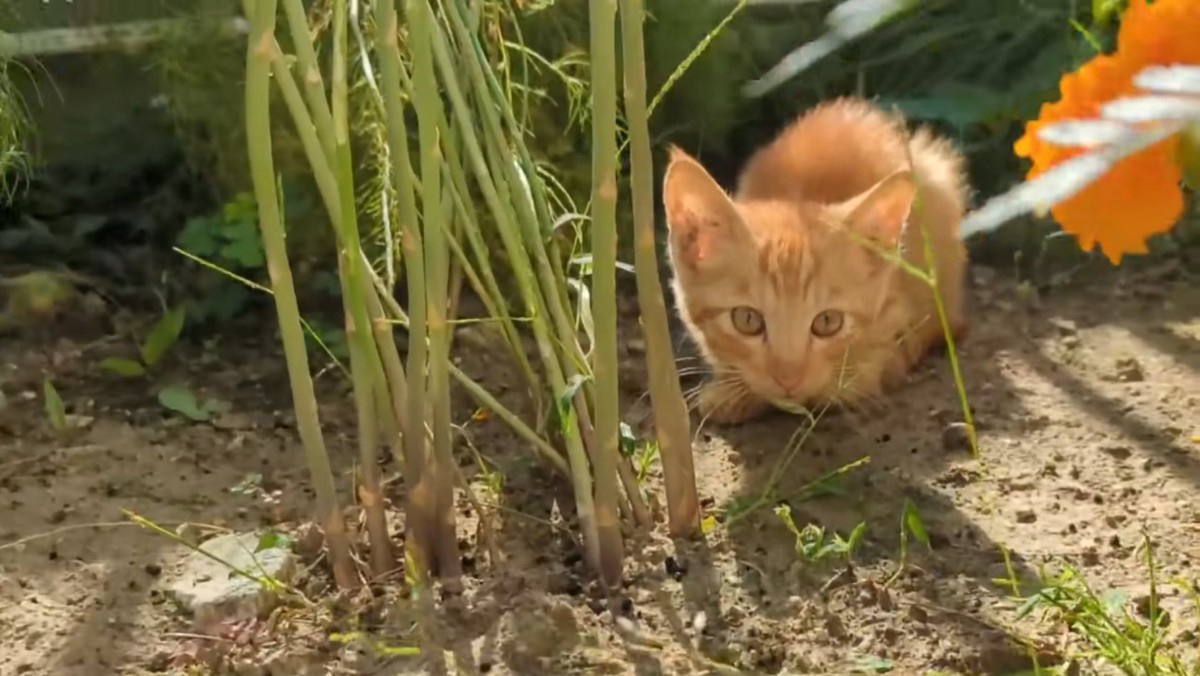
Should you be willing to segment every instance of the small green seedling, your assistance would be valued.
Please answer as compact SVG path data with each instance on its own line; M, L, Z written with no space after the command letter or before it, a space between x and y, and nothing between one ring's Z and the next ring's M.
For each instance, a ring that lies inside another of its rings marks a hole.
M891 672L894 668L894 663L885 658L874 656L865 656L859 660L851 672L857 674L882 674Z
M644 482L659 455L659 446L655 440L639 440L634 433L630 425L622 421L619 426L619 448L622 455L631 459L634 463L637 471L636 478L639 485Z
M53 428L59 432L64 431L68 426L68 422L66 417L64 404L51 379L47 377L43 382L43 387L44 407L47 418Z
M121 357L108 357L100 362L100 367L110 372L126 378L144 377L157 366L178 341L184 327L187 315L186 305L180 305L167 313L154 325L140 347L140 361ZM216 399L199 400L196 394L186 387L172 385L161 388L157 395L158 402L165 408L180 414L196 422L204 422L229 410L230 405L226 402Z
M180 414L196 422L205 422L228 411L231 406L228 402L214 398L206 399L202 401L189 388L178 386L168 386L159 390L157 398L159 403L165 408Z
M845 539L835 531L829 536L824 527L810 523L799 529L792 516L790 506L783 502L775 508L775 512L795 538L795 550L798 557L808 563L816 563L833 558L850 560L861 543L866 533L866 522L860 522Z
M898 568L887 581L889 585L896 580L906 567L908 559L908 539L910 535L925 546L927 550L932 551L932 545L929 535L922 518L914 503L906 497L901 515L900 530L900 560Z
M186 321L186 306L180 305L163 316L152 328L140 347L141 361L118 357L108 357L100 362L100 367L118 375L131 378L144 376L150 369L155 367L177 342Z

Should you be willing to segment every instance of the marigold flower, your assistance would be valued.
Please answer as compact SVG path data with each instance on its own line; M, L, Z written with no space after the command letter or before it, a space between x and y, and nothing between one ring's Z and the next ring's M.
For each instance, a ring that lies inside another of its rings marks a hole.
M1064 75L1060 82L1061 100L1043 105L1037 119L1027 123L1024 135L1014 145L1015 154L1031 159L1030 180L1063 161L1084 152L1085 148L1056 146L1037 137L1043 126L1063 120L1098 118L1102 104L1137 91L1132 79L1144 68L1155 65L1200 64L1200 3L1195 0L1131 0L1118 32L1116 49L1112 55L1097 55L1075 71ZM1180 138L1173 136L1123 159L1107 174L1072 197L1053 206L1050 211L1065 231L1075 235L1083 249L1090 250L1099 244L1103 253L1116 265L1126 253L1146 253L1148 237L1169 230L1178 221L1184 209L1180 167L1175 154Z

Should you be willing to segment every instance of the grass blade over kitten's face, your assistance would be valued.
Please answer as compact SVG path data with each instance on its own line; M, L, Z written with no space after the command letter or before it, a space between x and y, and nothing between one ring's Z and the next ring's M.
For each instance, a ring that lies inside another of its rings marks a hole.
M880 398L887 388L898 383L928 350L943 340L928 282L910 277L862 241L865 237L887 251L901 250L908 264L927 270L923 232L928 232L952 326L962 327L961 290L965 253L957 231L966 202L961 156L945 141L922 129L910 135L903 121L859 99L842 99L819 106L800 118L749 159L732 198L686 152L673 148L663 185L676 299L685 324L717 376L698 400L702 415L715 422L736 423L769 409L768 401L785 410L827 403L855 405ZM921 216L926 228L908 227L918 182L922 187Z

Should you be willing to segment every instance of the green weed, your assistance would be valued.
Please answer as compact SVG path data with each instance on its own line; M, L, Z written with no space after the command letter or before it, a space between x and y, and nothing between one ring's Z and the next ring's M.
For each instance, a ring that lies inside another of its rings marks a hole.
M257 206L252 194L240 193L217 213L190 219L176 239L177 246L195 257L203 258L224 269L249 277L264 270L266 260L257 224ZM251 295L247 287L226 276L204 273L198 281L191 312L198 322L209 319L228 320L242 312L249 303Z
M861 522L844 538L836 532L827 533L825 527L810 523L799 529L793 518L789 504L783 503L775 507L775 513L795 537L795 551L798 557L807 563L816 563L832 559L843 559L850 561L865 536L867 527L865 522Z
M1047 572L1044 567L1039 570L1039 591L1027 596L1021 595L1019 582L1009 563L1008 579L996 581L1008 588L1019 604L1017 620L1039 611L1043 622L1061 626L1083 646L1076 659L1105 663L1130 676L1194 676L1200 672L1200 662L1193 656L1190 663L1181 653L1182 646L1167 643L1167 628L1171 618L1161 607L1161 587L1152 542L1145 536L1140 549L1149 585L1149 595L1134 602L1126 591L1118 589L1096 590L1074 566L1064 565L1056 572ZM1190 598L1199 610L1198 598L1192 585L1184 581L1174 581L1174 585Z

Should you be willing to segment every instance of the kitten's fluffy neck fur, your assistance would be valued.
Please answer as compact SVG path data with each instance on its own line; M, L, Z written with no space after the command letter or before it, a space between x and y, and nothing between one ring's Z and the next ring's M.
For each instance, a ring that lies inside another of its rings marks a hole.
M821 105L804 114L749 159L731 199L693 158L674 147L664 181L664 200L670 232L669 247L675 296L683 320L716 376L699 391L699 407L706 418L727 424L752 418L775 404L786 408L827 403L855 405L876 399L899 381L943 336L931 289L863 245L864 238L892 251L898 247L907 261L926 270L924 233L928 233L945 308L953 331L965 332L961 292L967 255L957 232L967 201L962 157L950 143L924 128L910 134L902 120L859 98L843 98Z

